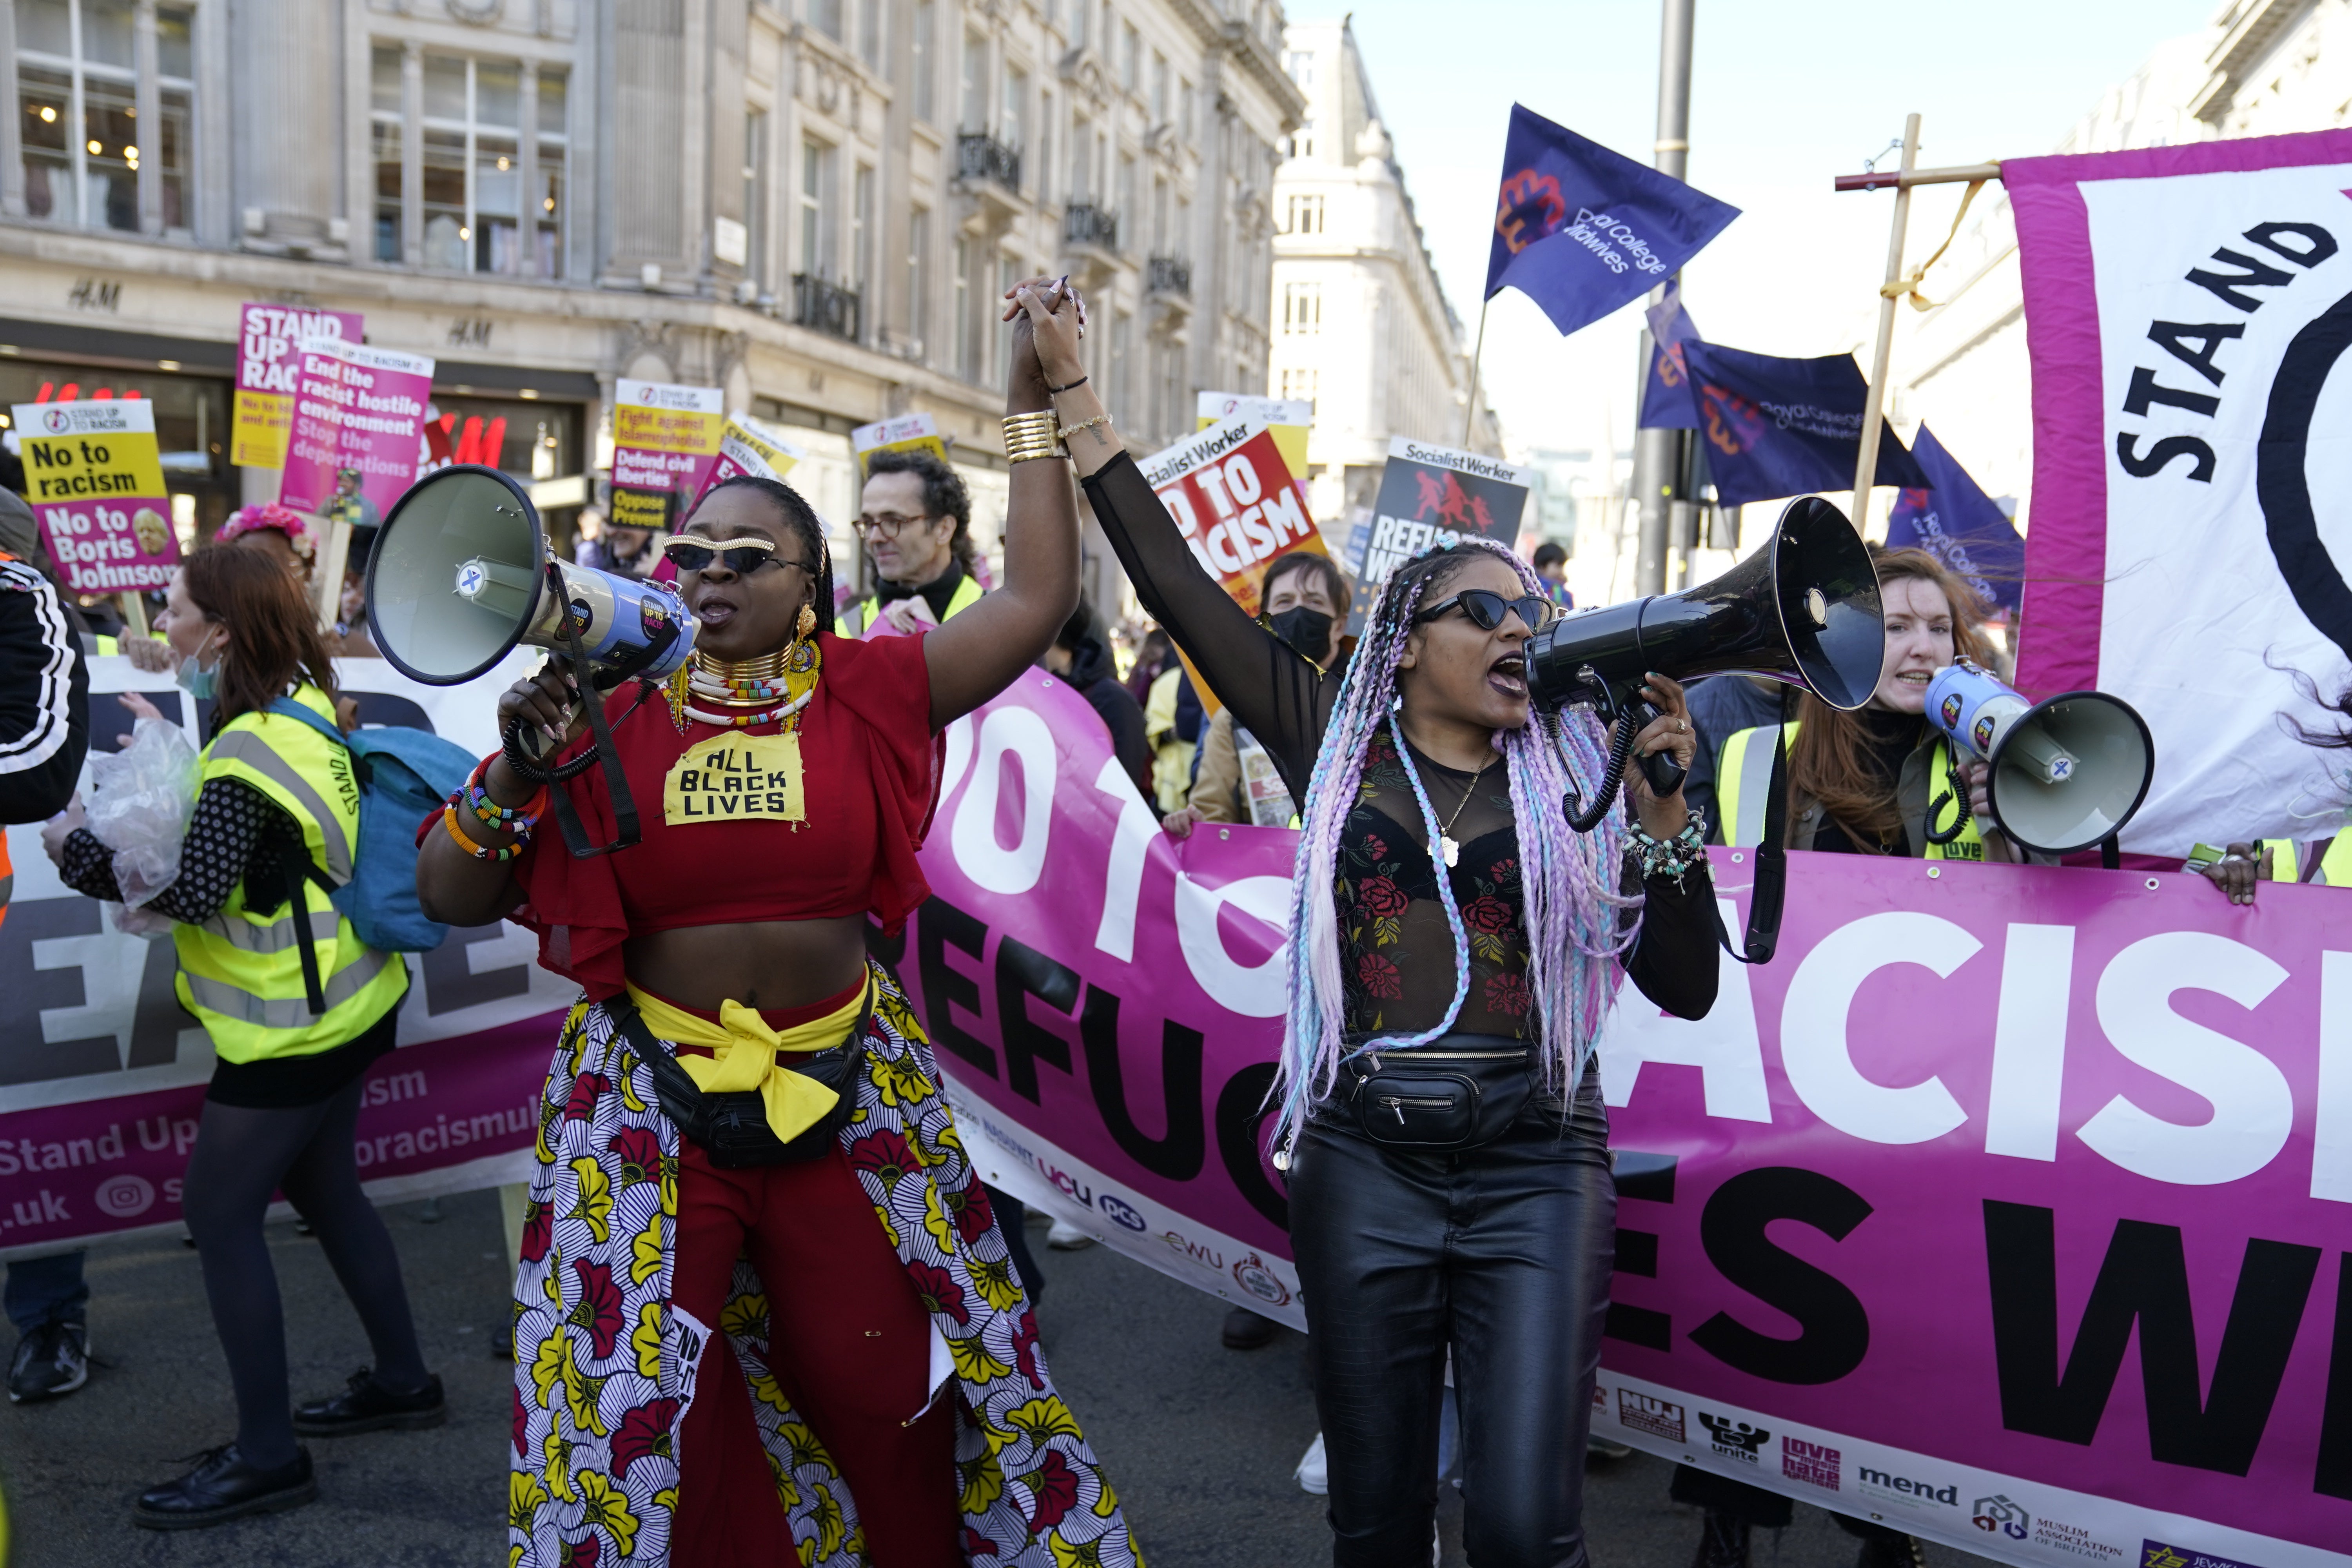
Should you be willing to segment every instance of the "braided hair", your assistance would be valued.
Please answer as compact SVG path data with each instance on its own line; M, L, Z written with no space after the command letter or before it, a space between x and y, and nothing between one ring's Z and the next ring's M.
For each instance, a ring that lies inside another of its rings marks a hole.
M1419 607L1473 562L1490 559L1509 564L1528 594L1541 595L1542 584L1529 567L1499 543L1469 538L1412 557L1388 578L1340 686L1307 789L1292 887L1291 929L1297 958L1290 967L1284 1046L1269 1100L1279 1100L1276 1141L1288 1138L1336 1082L1344 1050L1339 915L1334 892L1339 847L1347 816L1360 802L1368 746L1399 707L1396 673ZM1613 962L1631 946L1639 925L1619 931L1620 911L1640 904L1617 891L1627 839L1622 816L1612 812L1588 836L1572 831L1562 797L1572 787L1588 801L1601 785L1607 761L1604 731L1589 711L1536 712L1522 729L1496 731L1492 742L1505 761L1518 842L1531 991L1541 1024L1541 1057L1548 1088L1578 1083L1614 990ZM1444 1021L1421 1037L1381 1039L1382 1046L1423 1044L1451 1027L1467 989L1465 968ZM1461 954L1466 940L1444 870L1436 867L1441 898ZM1408 757L1406 770L1428 821L1427 803Z
M800 493L780 480L750 475L735 475L718 483L708 494L736 488L751 489L770 501L816 565L809 603L821 626L830 627L833 616L835 584L832 557L824 525Z

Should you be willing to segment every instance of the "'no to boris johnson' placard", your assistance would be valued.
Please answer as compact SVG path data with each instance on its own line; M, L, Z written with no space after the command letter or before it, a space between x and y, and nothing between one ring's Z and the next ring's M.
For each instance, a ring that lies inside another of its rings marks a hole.
M171 502L162 473L152 403L144 398L19 405L12 410L26 471L26 495L52 559L68 589L78 594L110 594L167 588L180 556L171 520Z

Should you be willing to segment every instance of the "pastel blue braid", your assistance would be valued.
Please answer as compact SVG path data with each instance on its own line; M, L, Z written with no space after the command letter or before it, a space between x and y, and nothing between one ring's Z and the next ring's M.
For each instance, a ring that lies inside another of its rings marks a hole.
M1440 555L1475 560L1478 552L1507 563L1531 595L1544 592L1530 567L1499 544L1465 538L1454 546L1423 551L1392 573L1341 682L1306 793L1292 889L1293 961L1288 971L1285 1040L1270 1100L1280 1106L1272 1139L1286 1142L1336 1083L1343 1054L1344 995L1335 885L1339 847L1346 819L1360 802L1368 746L1384 721L1391 728L1434 852L1440 841L1435 817L1395 721L1397 669L1418 607L1432 584L1452 574L1426 563ZM1571 785L1591 799L1607 764L1603 731L1589 711L1555 718L1536 714L1519 730L1496 732L1493 742L1506 762L1519 849L1531 995L1541 1023L1545 1079L1549 1085L1577 1082L1615 990L1615 964L1633 939L1634 930L1618 931L1620 911L1641 902L1616 890L1627 838L1622 817L1613 812L1589 836L1569 827L1561 796ZM1450 1030L1466 999L1469 973L1467 938L1447 875L1436 878L1455 945L1456 987L1444 1023L1415 1037L1374 1042L1382 1048L1411 1048Z

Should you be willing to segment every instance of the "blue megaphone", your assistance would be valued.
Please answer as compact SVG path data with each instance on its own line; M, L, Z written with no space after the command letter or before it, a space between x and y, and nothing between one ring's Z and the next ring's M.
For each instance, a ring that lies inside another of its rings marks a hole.
M2073 691L2034 703L1965 657L1937 674L1927 691L1927 717L1949 738L1954 756L1984 762L1990 768L1987 792L1993 826L2017 844L2038 852L2061 855L2085 849L2117 835L2143 803L2153 773L2154 746L2146 722L2126 701L2094 690ZM1968 808L1968 791L1954 767L1948 795L1937 796L1927 814L1927 837L1946 844L1958 835ZM1949 828L1937 829L1937 821L1948 805L1957 808Z

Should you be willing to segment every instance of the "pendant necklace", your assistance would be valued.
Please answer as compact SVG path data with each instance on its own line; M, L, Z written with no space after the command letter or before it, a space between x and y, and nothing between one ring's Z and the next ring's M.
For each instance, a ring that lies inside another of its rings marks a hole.
M1440 830L1439 846L1444 864L1449 870L1457 868L1461 846L1452 836L1452 830L1493 759L1491 754L1467 783L1454 811Z

